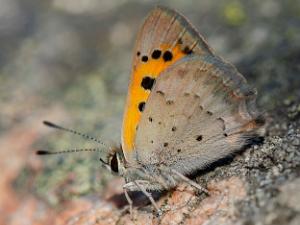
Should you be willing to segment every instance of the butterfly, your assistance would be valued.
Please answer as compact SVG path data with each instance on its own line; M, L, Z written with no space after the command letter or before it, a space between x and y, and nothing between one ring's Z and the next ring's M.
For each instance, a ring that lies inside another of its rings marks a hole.
M101 161L112 171L125 178L126 183L123 187L125 195L132 211L132 201L127 191L142 191L149 199L160 215L161 211L148 191L157 190L168 190L175 187L181 182L185 182L204 192L208 192L197 183L187 177L191 174L205 168L212 163L238 151L244 146L250 143L253 138L260 135L264 120L256 108L256 91L249 87L245 79L234 66L215 54L203 38L187 20L184 16L173 10L162 6L157 6L147 17L138 34L133 56L132 72L128 90L122 128L122 143L120 147L101 150ZM97 141L96 139L72 130L64 128L49 122L45 122L46 125L69 131ZM49 154L41 150L39 154Z

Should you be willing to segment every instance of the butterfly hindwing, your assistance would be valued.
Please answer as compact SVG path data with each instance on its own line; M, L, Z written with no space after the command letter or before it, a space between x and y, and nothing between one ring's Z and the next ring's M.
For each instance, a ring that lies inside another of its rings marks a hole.
M135 157L142 165L151 164L159 165L163 164L184 174L199 169L216 160L231 154L246 144L248 140L256 134L261 124L254 104L256 96L256 92L250 89L245 80L233 66L214 56L195 56L180 60L165 71L157 78L157 82L148 100L138 128L135 143Z
M183 16L172 10L162 7L156 7L149 15L146 19L139 33L135 47L133 60L131 80L129 86L127 99L123 121L122 140L122 147L127 160L134 149L134 142L137 128L148 98L155 83L157 78L164 70L172 65L177 61L185 57L192 55L212 55L211 51L203 39Z

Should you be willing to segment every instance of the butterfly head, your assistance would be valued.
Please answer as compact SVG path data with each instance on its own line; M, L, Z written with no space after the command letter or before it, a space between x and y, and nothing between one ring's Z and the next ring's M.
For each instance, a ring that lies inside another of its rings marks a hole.
M117 146L109 148L109 152L100 157L100 161L104 164L105 168L107 168L111 173L116 174L122 176L125 174L126 169L125 164L126 166L126 162L122 149L122 147L115 147Z

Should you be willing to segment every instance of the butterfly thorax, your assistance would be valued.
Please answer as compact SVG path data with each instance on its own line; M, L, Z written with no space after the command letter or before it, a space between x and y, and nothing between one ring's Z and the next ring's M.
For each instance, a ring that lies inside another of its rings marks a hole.
M130 184L136 182L142 183L146 190L166 190L176 186L177 182L176 179L169 175L171 174L167 167L162 164L158 165L159 164L144 164L136 159L132 162L127 160L126 159L123 153L122 147L113 147L109 149L109 153L107 158L102 158L101 160L112 173L117 174L125 179L126 184ZM130 185L128 189L132 191L138 191L137 187L134 185Z

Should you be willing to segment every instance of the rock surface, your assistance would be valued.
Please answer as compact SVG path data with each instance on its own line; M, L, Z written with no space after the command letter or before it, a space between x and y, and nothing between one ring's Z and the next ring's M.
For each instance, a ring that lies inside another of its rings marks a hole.
M300 150L300 4L296 1L267 0L263 1L231 0L221 1L164 1L164 5L174 8L186 15L208 40L216 52L236 65L238 69L259 92L258 103L267 118L266 134L263 141L258 142L234 157L221 162L195 176L193 180L208 188L210 196L198 192L183 183L177 189L164 193L154 193L157 203L165 211L161 217L156 217L145 197L139 193L131 193L135 203L132 218L128 213L126 199L122 192L123 179L109 175L101 166L97 153L50 156L46 158L37 157L34 153L37 148L56 150L78 147L82 148L96 146L91 143L58 131L54 132L42 126L41 120L50 120L97 136L110 145L119 143L122 114L130 68L131 52L136 32L144 17L153 6L152 2L128 1L79 1L76 5L70 0L51 1L17 0L0 0L0 108L0 171L0 224L12 225L27 224L67 224L72 225L95 224L189 224L203 224L280 225L284 224L295 225L300 223Z

